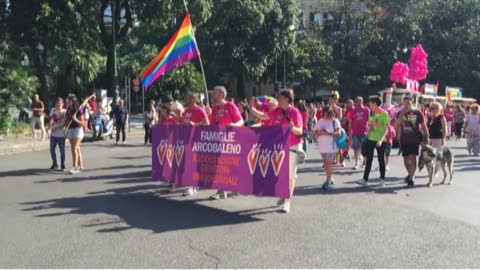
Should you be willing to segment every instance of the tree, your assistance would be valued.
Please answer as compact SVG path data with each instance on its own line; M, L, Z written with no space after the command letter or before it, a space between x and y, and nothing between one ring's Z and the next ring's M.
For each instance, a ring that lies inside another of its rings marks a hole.
M283 0L279 1L271 0L256 1L252 0L238 1L219 0L213 2L212 16L205 24L198 28L197 37L208 75L208 80L219 84L222 78L226 78L228 84L237 81L237 95L241 98L245 97L245 88L244 83L245 79L256 81L260 80L266 69L274 63L275 55L289 49L293 43L294 33L288 31L289 25L298 25L299 15L299 5L298 1Z
M316 39L306 35L297 37L293 64L289 66L293 73L292 77L301 80L301 92L297 94L307 97L314 96L315 92L319 90L323 87L332 87L338 84L338 72L334 67L334 60L332 56L333 48L323 43Z

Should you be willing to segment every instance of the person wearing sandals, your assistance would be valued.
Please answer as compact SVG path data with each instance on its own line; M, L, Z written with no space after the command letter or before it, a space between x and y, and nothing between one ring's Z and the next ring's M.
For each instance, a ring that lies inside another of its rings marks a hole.
M325 170L326 178L322 188L326 190L330 189L334 182L332 175L332 167L337 153L339 149L338 148L335 141L335 137L340 136L341 132L341 125L338 119L335 118L335 113L333 110L333 108L328 105L323 108L322 118L317 121L316 129L314 131L314 136L317 137L318 145L318 149L321 155Z

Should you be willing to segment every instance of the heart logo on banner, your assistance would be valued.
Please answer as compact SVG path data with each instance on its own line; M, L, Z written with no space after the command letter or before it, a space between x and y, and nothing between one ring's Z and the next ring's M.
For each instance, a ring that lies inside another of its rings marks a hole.
M167 148L166 155L167 161L170 167L172 167L173 160L174 156L175 147L173 146L171 146Z
M285 152L284 150L278 151L276 150L272 153L271 162L274 170L275 176L278 176L279 172L284 160L285 156Z
M253 176L258 160L259 154L259 149L257 148L254 149L252 148L249 153L248 156L248 163L250 172Z
M157 150L157 154L159 159L160 165L163 165L165 157L167 146L165 143L162 143L158 145Z
M183 158L184 152L184 147L185 149L184 145L180 145L176 146L175 154L175 158L178 166L180 166L181 163Z
M269 164L270 160L270 155L268 154L262 154L259 158L259 160L260 170L263 177L265 178L268 171Z

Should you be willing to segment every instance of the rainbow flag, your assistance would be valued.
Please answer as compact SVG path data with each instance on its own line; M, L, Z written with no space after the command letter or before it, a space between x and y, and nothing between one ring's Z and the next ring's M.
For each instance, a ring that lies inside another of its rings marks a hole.
M158 78L167 72L176 68L198 56L199 53L190 19L190 14L187 12L180 28L170 40L168 43L152 61L143 69L140 75L143 85L147 90Z

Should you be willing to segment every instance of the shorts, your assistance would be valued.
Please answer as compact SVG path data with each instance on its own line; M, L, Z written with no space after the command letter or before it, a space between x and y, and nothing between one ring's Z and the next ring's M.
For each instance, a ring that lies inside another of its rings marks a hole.
M402 143L401 147L402 155L403 157L410 156L417 156L419 155L420 145L418 144L413 144L403 145Z
M352 143L352 148L355 150L361 150L362 146L362 145L366 140L367 136L365 135L353 135L352 138L353 142Z
M322 159L325 162L332 162L334 161L337 154L338 153L321 153Z
M391 153L392 145L391 143L385 143L385 148L384 152L386 157L390 157Z
M82 139L84 135L84 132L82 127L77 127L79 128L69 128L66 133L66 138L71 139Z
M297 145L290 147L291 152L290 150L289 161L289 179L297 179L297 171L298 159L298 155L296 152L300 151L304 151L300 148L302 148L302 144L297 144Z

